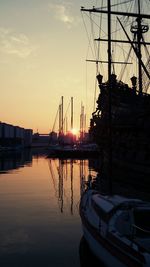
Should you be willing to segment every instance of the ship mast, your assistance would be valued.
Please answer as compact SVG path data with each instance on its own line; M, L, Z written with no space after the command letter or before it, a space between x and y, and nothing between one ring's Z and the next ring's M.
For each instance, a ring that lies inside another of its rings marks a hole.
M111 182L112 174L112 112L111 108L112 92L114 74L111 74L112 68L112 64L130 64L132 63L124 62L116 62L112 60L111 51L111 44L112 42L119 43L126 43L130 44L134 52L138 59L138 72L139 90L139 94L142 94L142 71L143 69L148 79L150 79L150 75L148 70L146 68L142 60L141 45L149 45L150 43L150 42L145 42L143 37L143 33L147 32L149 27L142 23L142 19L144 18L146 19L150 19L150 18L149 14L141 14L140 0L136 0L138 1L138 12L134 13L135 12L130 12L126 13L122 11L116 11L112 9L111 8L111 0L107 0L107 9L103 7L102 8L98 8L94 7L91 9L87 9L83 7L81 7L81 11L85 12L107 14L107 38L99 38L94 40L99 41L107 42L107 57L108 55L107 61L97 60L88 60L86 61L96 62L96 64L99 62L108 64L108 79L107 83L108 89L108 96L109 94L108 101L108 144L109 170L109 192L111 195L112 191L112 180ZM112 39L111 32L111 17L115 15L117 18L127 38L127 40L117 39ZM132 27L131 31L134 35L135 39L131 40L121 22L118 16L123 16L135 18L136 22ZM102 81L98 83L101 85Z
M141 24L140 9L140 0L138 0L138 16L137 21L138 27L137 34L138 50L138 68L139 84L139 94L142 94L142 69L141 62L142 58L141 49L141 43L140 43L142 35L141 32L142 34L141 29Z
M110 86L111 70L111 9L110 0L108 0L108 76L109 86Z
M73 128L73 97L71 97L71 131Z
M109 167L108 165L109 171L109 192L111 195L112 191L112 179L111 181L112 173L112 127L111 123L112 125L111 104L111 100L112 96L111 89L111 56L111 5L110 0L108 0L108 33L108 77L109 95L109 100L108 98L109 104L108 102L109 108L109 112L108 114L109 118L108 126L109 134L108 138L109 142L109 161Z
M61 132L63 135L64 127L64 121L63 117L64 103L64 98L62 95L61 100Z
M150 75L142 60L141 46L142 44L146 45L150 45L150 42L145 42L143 38L143 33L147 32L148 30L148 26L144 24L142 24L142 19L150 19L150 15L148 14L143 14L141 13L140 0L136 0L138 1L138 13L130 12L126 13L122 11L117 11L111 10L111 5L110 0L107 0L107 4L108 6L107 10L102 9L93 7L92 9L87 9L83 7L81 7L81 11L87 12L106 14L108 15L108 37L107 39L99 38L94 40L99 41L108 42L108 73L109 71L108 78L108 83L109 81L109 76L111 73L111 64L129 64L131 63L123 62L112 62L111 59L111 42L122 43L129 43L133 49L138 59L138 70L139 90L139 94L142 94L142 69L143 69L148 79L150 79ZM127 38L127 40L120 40L116 39L116 40L112 39L111 41L110 31L111 27L111 15L116 15L119 22ZM126 16L134 18L136 18L136 24L134 24L131 28L131 32L136 36L136 40L130 40L130 39L118 17L119 16ZM88 60L86 61L96 62L107 63L106 61L92 60Z

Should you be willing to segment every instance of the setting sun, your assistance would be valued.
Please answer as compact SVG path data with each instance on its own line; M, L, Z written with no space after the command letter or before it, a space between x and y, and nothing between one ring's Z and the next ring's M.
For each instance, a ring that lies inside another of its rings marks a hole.
M79 132L80 131L76 128L72 128L74 129L71 129L71 132L72 134L77 136Z

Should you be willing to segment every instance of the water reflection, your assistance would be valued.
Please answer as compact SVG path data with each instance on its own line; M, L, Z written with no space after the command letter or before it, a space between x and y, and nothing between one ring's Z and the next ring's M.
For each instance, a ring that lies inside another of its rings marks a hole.
M76 209L83 191L85 187L85 183L89 173L95 174L94 170L90 169L89 168L89 161L87 160L76 160L68 159L70 160L54 159L48 159L48 163L50 172L50 176L57 201L60 212L63 213L65 209L68 209L72 215L74 214L74 210ZM78 200L74 202L74 201L78 195Z
M93 170L89 169L89 160L68 160L48 159L42 156L34 155L28 151L28 153L16 154L1 157L0 190L0 208L1 212L0 221L0 266L4 267L8 266L23 267L31 266L76 267L80 267L79 248L79 240L81 239L82 231L78 208L84 182L89 174L97 175Z
M11 152L4 154L0 154L0 173L4 173L12 170L17 169L24 166L25 165L31 165L32 161L32 154L31 150L27 150L13 152Z
M100 176L99 163L95 160L69 160L49 159L39 154L34 154L29 149L20 153L10 154L6 156L0 156L0 208L1 212L0 221L0 266L4 267L8 266L23 267L31 266L74 267L95 266L103 267L102 263L97 263L95 258L87 249L85 242L80 242L82 234L81 223L78 207L81 195L90 176L95 177L100 177L98 186L104 191L108 181ZM119 184L115 183L113 187L116 193L120 192L133 195L135 189L128 186L122 182L122 187L119 179ZM144 197L146 198L145 192Z
M113 194L116 194L132 198L138 198L143 200L150 201L149 188L149 182L145 182L144 177L138 178L135 173L129 173L127 174L122 171L122 172L117 168L113 168L112 174L113 174L111 181L112 185L112 190ZM109 176L108 174L108 170L107 168L107 172L104 167L99 160L94 160L90 159L89 162L89 169L93 169L95 171L96 175L93 179L94 179L94 183L97 189L103 194L109 194L110 182Z

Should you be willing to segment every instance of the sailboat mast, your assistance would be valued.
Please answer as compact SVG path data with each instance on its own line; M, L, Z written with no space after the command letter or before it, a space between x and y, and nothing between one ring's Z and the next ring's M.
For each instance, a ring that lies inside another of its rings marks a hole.
M108 0L108 77L109 85L110 85L111 69L111 9L110 0Z
M111 0L108 0L108 76L109 94L109 100L108 98L109 104L109 108L108 113L109 111L108 120L109 118L108 126L109 134L108 138L109 142L108 141L109 147L109 151L108 155L109 159L109 167L108 165L109 171L109 192L111 195L112 191L112 180L111 182L112 174L112 127L111 123L112 125L111 104L112 93L111 90Z
M142 58L141 49L141 40L142 36L141 27L141 19L140 12L141 14L140 7L140 0L138 0L138 16L137 20L138 28L137 34L138 50L138 68L139 84L139 94L142 94L142 66L141 62Z
M71 97L71 129L73 129L73 97Z
M61 114L62 108L60 103L59 108L59 135L60 137L62 126L61 124L62 120L62 112Z
M61 109L62 107L61 112L61 131L63 135L64 126L63 124L64 124L63 112L64 106L64 99L62 95L61 100Z

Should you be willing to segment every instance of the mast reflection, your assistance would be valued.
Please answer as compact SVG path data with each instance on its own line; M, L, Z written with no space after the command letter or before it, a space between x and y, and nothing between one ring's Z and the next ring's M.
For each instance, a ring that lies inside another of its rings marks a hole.
M60 159L48 159L48 163L50 172L50 176L53 186L55 197L56 197L60 212L62 213L65 212L69 212L72 216L76 212L78 212L78 206L80 197L85 189L85 185L88 179L89 173L91 172L89 169L89 160L85 160L65 159L66 160Z
M71 205L70 206L70 211L73 216L73 195L74 197L73 192L73 161L72 159L70 163L71 167L71 174L70 172L71 180L71 200L70 198L71 202L70 200Z

